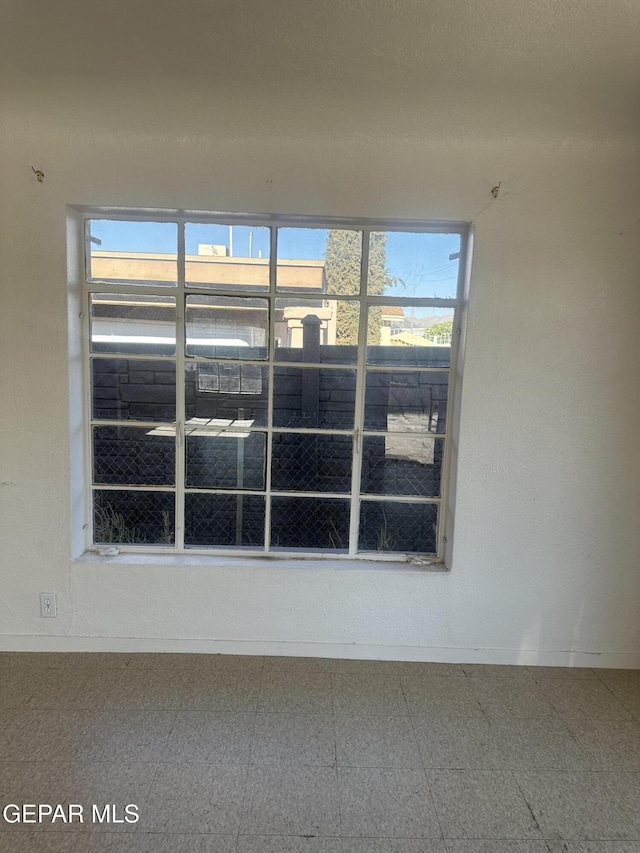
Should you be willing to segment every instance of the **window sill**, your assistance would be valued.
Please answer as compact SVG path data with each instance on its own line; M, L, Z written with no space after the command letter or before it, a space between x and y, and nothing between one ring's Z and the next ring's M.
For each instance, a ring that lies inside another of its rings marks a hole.
M75 564L91 564L117 566L125 566L133 568L156 567L185 568L207 568L212 569L227 568L272 571L275 567L279 570L312 571L326 570L335 571L372 571L422 573L447 573L449 569L441 562L426 563L372 559L315 559L311 557L293 559L276 556L263 557L225 556L217 555L120 552L116 555L102 555L93 551L86 551L71 562Z

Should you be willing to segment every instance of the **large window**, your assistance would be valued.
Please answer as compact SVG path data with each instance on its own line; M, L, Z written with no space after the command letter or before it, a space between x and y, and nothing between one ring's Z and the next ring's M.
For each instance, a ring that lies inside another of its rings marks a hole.
M460 324L461 284L466 232L462 225L313 221L262 216L147 218L123 214L85 218L87 351L91 511L90 545L137 549L392 558L442 558L447 522L452 384Z

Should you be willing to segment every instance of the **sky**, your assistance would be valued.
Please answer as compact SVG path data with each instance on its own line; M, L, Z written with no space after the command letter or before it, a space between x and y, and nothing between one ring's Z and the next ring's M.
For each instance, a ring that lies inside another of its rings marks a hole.
M457 284L458 260L449 260L449 254L460 252L460 236L456 234L410 233L388 231L387 236L387 270L397 283L386 291L386 295L449 298L454 298ZM111 220L91 220L91 234L101 240L100 250L168 253L176 252L177 226L173 223L143 222L127 222ZM280 228L278 238L278 255L283 259L323 260L328 231L318 228ZM185 229L185 254L198 254L198 244L208 244L230 246L230 227L226 225L187 223ZM252 257L269 256L269 229L265 227L234 226L232 230L233 256L248 257L250 233L252 242Z

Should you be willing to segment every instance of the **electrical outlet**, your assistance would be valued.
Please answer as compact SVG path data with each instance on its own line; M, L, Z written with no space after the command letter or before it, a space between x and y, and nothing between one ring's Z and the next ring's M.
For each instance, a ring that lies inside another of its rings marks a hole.
M57 617L57 597L55 593L40 593L40 603L41 617L47 618Z

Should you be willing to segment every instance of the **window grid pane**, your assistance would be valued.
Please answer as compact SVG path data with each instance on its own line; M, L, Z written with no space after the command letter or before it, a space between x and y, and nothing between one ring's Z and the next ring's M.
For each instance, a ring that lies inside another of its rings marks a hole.
M93 494L93 512L94 540L97 544L120 545L146 545L171 546L175 543L174 508L175 495L173 492L132 490L95 490Z
M174 485L175 469L175 428L165 426L157 428L112 426L103 426L93 428L93 475L95 484L106 485L121 485L170 486Z
M349 552L437 553L439 502L443 469L450 357L456 301L445 309L441 292L426 296L417 279L403 307L398 264L384 265L384 251L392 232L346 229L290 228L276 227L253 265L238 257L228 262L216 243L203 243L196 253L178 239L178 301L184 299L173 333L167 320L177 300L151 292L168 284L138 269L133 283L144 286L144 296L121 296L120 280L102 278L92 287L92 347L102 351L92 361L93 466L95 487L94 542L111 529L122 545L175 545L174 522L165 519L179 505L184 508L184 547ZM326 237L324 258L316 245L309 259L303 258L308 232ZM178 436L161 421L176 421L176 366L186 379L179 393ZM157 510L158 494L170 497L171 512L165 504L152 522L143 515ZM432 233L394 235L391 242L414 243ZM303 249L274 253L296 234ZM351 515L358 518L357 544L348 545ZM365 362L358 359L358 337L368 344ZM125 338L111 349L108 338L118 334L120 323ZM236 239L258 233L259 225L244 232L235 227ZM177 479L179 502L175 505L176 464L185 472ZM126 431L111 422L135 421ZM151 429L134 425L140 421L158 423ZM452 288L449 264L444 290ZM217 269L207 267L209 250ZM210 223L216 234L226 224ZM360 478L351 483L356 462ZM360 293L362 274L368 284Z
M176 350L176 301L174 296L161 296L142 294L125 294L93 293L90 298L91 336L91 351L97 353L117 353L137 355L144 354L175 356Z
M93 420L167 422L176 422L176 363L172 360L153 360L125 358L91 358L91 407Z

